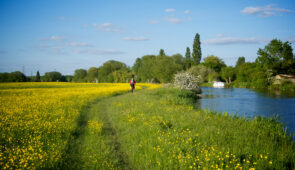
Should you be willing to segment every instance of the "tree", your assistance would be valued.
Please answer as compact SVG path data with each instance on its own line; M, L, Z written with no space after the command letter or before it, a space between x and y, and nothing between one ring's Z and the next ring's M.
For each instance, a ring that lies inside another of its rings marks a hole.
M216 56L212 55L209 56L208 55L205 59L204 57L204 64L205 66L210 68L214 70L214 71L219 73L221 70L221 68L226 66L224 62Z
M293 52L293 50L291 45L288 41L283 44L283 50L282 54L283 60L281 66L281 72L286 74L290 73L288 74L295 74L295 58Z
M284 43L282 41L275 39L274 39L267 45L266 45L264 49L259 49L257 53L258 55L256 62L263 68L267 70L272 70L272 72L276 74L280 74L284 73L285 74L290 73L294 73L294 70L292 66L294 66L294 59L293 50L290 43L288 41Z
M235 65L236 68L240 66L245 63L245 57L241 56L243 57L239 57L236 63L236 67Z
M87 71L84 69L76 69L74 73L73 81L78 82L85 82L86 81Z
M269 84L267 75L267 71L263 68L258 65L258 63L251 63L247 62L240 66L241 67L236 68L236 77L235 84L239 86L239 87L254 88L264 88L268 86Z
M156 57L155 63L152 70L148 69L153 72L153 77L157 80L162 83L167 83L173 80L174 74L175 74L179 71L182 70L182 65L175 63L175 62L171 57L165 56L160 56Z
M192 62L191 64L192 61L191 59L191 55L190 48L189 47L186 48L185 59L185 69L188 70L191 66Z
M142 65L142 59L141 58L137 58L132 68L133 71L137 74L139 69Z
M193 50L192 54L193 64L194 65L200 64L201 58L202 57L201 48L200 35L197 33L196 33L193 45Z
M54 71L52 72L46 72L44 76L42 78L43 81L48 82L53 82L62 81L62 74L58 72Z
M210 82L216 80L217 76L217 73L212 69L205 66L201 64L199 64L199 65L191 67L188 71L189 72L193 74L195 76L199 76L199 79L200 83L206 82Z
M163 49L160 49L159 56L165 56L166 55Z
M112 73L114 78L114 82L117 83L124 83L128 82L128 78L129 80L132 76L132 74L129 70L125 69L119 69L121 70L117 70Z
M0 82L8 82L9 78L9 73L0 73Z
M16 72L11 72L8 77L8 81L6 82L25 82L27 78L26 77L23 73L19 71L14 71Z
M180 72L182 73L175 74L174 79L174 85L179 88L183 90L188 90L198 94L202 92L201 91L199 84L200 84L199 77L200 76L196 76L189 72Z
M92 67L88 69L87 74L87 81L90 82L98 82L98 68L94 67Z
M139 62L136 62L136 66L132 67L135 69L137 69L137 72L136 72L138 80L142 81L143 82L147 82L156 81L155 78L154 73L154 69L156 60L156 56L154 55L145 55L140 60L136 60Z
M184 59L182 55L180 54L175 54L171 56L171 57L175 63L181 65L183 69L185 68Z
M100 67L99 68L98 73L99 77L99 81L102 82L114 82L114 77L113 72L119 70L129 70L129 68L127 68L126 64L123 63L118 61L112 60L110 60L106 62Z
M235 73L235 69L231 66L227 67L223 67L221 70L221 77L225 80L227 84L231 84L232 80L234 79Z
M65 81L68 82L72 82L73 78L73 76L71 75L65 75L64 78L65 76Z
M41 80L39 71L37 71L36 76L36 82L40 82Z

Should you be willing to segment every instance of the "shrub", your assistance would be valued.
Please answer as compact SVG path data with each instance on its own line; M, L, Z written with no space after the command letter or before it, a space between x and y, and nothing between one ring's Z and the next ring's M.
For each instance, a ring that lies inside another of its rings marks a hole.
M174 85L179 88L183 90L187 90L192 91L196 93L200 93L201 91L199 84L200 82L200 76L195 76L191 73L187 72L182 72L184 73L179 73L175 75L174 80Z

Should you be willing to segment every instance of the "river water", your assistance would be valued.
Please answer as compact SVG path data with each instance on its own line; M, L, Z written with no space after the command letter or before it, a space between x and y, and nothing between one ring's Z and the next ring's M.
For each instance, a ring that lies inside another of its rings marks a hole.
M257 91L249 89L241 88L222 88L202 87L202 99L198 100L198 106L202 109L209 109L214 111L231 113L232 114L236 114L239 116L253 117L256 116L262 116L266 117L277 116L281 122L283 122L288 131L295 133L295 96L291 96L278 94L274 94L267 91Z

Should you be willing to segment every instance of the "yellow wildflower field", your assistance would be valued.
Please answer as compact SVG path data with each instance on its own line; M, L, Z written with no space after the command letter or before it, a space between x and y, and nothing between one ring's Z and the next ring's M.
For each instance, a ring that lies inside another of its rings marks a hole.
M71 132L75 129L77 125L76 121L79 116L79 112L87 105L101 98L130 91L129 84L119 83L114 84L108 83L101 83L97 84L91 83L58 83L6 83L0 84L0 144L0 166L4 169L10 169L27 168L32 169L46 167L53 167L62 156L62 152L66 146ZM159 85L140 84L136 86L136 90L141 89L143 86L152 88L159 87Z

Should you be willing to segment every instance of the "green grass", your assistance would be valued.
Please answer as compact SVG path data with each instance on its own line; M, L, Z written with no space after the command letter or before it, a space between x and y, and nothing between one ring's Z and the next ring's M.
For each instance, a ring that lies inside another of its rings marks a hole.
M159 88L161 89L149 90L147 89L130 93L102 99L85 108L77 122L77 129L72 133L72 137L68 140L69 145L64 152L63 160L55 167L61 169L182 169L215 168L228 169L241 168L248 169L252 168L261 169L294 169L295 161L295 146L291 136L288 136L276 119L258 117L251 119L232 116L228 114L222 114L204 110L195 110L193 106L196 99L195 95L189 92L185 92L171 88Z
M178 90L169 88L162 88L155 90L145 90L131 94L124 95L108 99L105 101L108 107L104 112L108 117L108 122L112 124L112 128L116 133L116 142L120 144L120 153L124 153L126 159L124 161L129 162L122 164L135 169L178 169L201 168L205 167L210 168L235 168L242 167L246 169L252 168L263 169L293 169L295 164L295 147L294 142L291 137L286 134L281 125L277 120L258 117L251 120L246 118L234 117L227 114L221 114L203 110L194 110L192 105L193 101L188 93L184 94ZM120 169L120 164L114 164L117 165Z
M213 83L205 82L206 83L202 83L201 86L202 87L212 87L213 85Z

